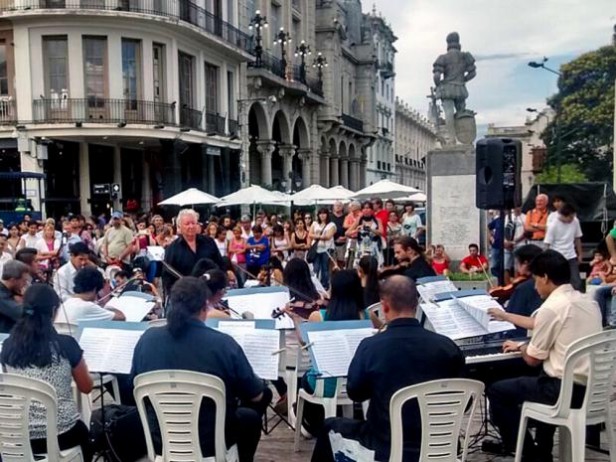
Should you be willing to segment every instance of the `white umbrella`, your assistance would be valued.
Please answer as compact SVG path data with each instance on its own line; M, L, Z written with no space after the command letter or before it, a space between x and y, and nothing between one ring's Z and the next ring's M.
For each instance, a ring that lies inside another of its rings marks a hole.
M394 199L398 202L403 202L407 201L414 202L423 202L427 201L427 197L425 193L421 192L419 192L406 197Z
M353 197L355 199L367 199L371 198L392 199L403 197L420 192L421 191L410 186L406 186L386 179L377 182L357 192Z
M191 188L158 203L158 205L173 205L177 206L196 205L200 205L215 204L219 202L219 199L196 188Z
M220 202L216 206L221 207L237 205L249 205L256 204L277 205L281 203L281 198L276 191L271 191L256 185L252 185L242 189L221 198Z
M336 200L346 201L351 200L355 193L352 191L340 185L329 188L329 190L332 194L333 198L338 199Z
M324 200L331 199L331 192L326 188L317 184L314 184L296 193L291 195L290 198L295 204L300 205L309 205Z

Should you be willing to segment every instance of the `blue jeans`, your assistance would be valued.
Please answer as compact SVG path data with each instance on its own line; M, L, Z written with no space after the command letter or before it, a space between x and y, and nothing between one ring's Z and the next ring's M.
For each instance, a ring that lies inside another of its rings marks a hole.
M314 271L319 280L325 289L329 289L329 257L327 252L323 252L321 253L317 253L313 265Z
M599 305L602 317L602 325L605 326L607 325L612 313L612 290L614 286L610 285L608 286L602 286L598 287L594 294L594 299Z

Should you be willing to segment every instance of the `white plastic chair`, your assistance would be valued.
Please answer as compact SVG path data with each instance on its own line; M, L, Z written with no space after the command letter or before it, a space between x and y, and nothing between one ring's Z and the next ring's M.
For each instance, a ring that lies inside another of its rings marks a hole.
M532 402L525 402L522 411L516 449L515 462L520 462L528 420L532 419L559 427L560 445L560 461L574 460L575 462L585 460L586 426L601 423L605 423L609 440L611 462L616 462L616 443L613 433L614 429L611 414L609 400L616 367L616 330L609 330L582 338L568 347L559 397L555 405L549 405ZM574 382L573 380L575 364L583 357L589 358L590 366L584 400L580 409L571 409L571 403Z
M227 451L225 440L225 415L226 407L224 382L219 378L212 375L189 371L171 370L163 370L141 374L134 379L134 395L145 435L149 461L163 462L199 461L206 462L234 462L238 460L237 449L235 445ZM199 411L203 398L211 399L215 404L215 457L203 458L199 438ZM155 454L145 404L145 398L148 398L156 414L161 431L162 443L162 455Z
M34 462L35 459L31 449L29 430L29 409L32 401L36 401L44 406L46 410L47 424L46 438L47 444L47 457L36 462L53 462L84 461L80 446L63 451L59 451L57 425L57 398L55 390L50 384L39 380L12 374L0 374L0 454L4 462Z
M484 390L484 384L478 381L466 379L441 379L414 385L398 390L392 397L390 401L391 448L389 462L403 462L403 435L402 412L403 406L408 400L417 399L421 415L422 427L420 461L437 460L441 462L457 462L458 445L462 421L469 402L472 398L472 403L466 428L463 446L462 462L466 459L467 453L468 437L476 406Z

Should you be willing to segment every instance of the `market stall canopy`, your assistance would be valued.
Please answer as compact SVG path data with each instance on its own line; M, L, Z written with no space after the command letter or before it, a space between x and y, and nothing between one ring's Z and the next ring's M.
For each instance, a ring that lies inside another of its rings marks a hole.
M219 203L219 199L196 188L191 188L158 203L158 205L189 206L187 205L202 205L215 204Z
M400 184L389 180L385 179L377 182L355 193L353 197L355 199L368 199L373 198L390 199L394 199L411 195L422 191L413 187Z
M251 185L221 198L220 201L217 205L217 207L221 207L239 205L251 205L255 204L274 205L281 205L289 200L288 196L286 194L275 191L270 191L257 185Z
M422 192L418 192L409 196L395 199L396 202L426 202L427 198L426 194Z

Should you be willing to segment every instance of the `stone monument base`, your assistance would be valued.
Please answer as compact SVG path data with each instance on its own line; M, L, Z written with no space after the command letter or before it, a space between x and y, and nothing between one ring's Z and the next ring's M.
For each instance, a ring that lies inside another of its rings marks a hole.
M479 245L482 250L486 246L482 245L485 238L485 213L475 207L475 176L476 163L473 145L456 145L430 151L427 157L427 242L434 245L443 244L451 260L462 260L468 253L468 245L472 243ZM458 268L449 268L454 272Z

